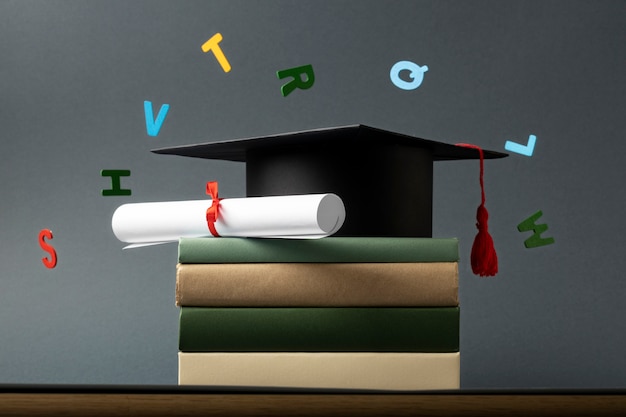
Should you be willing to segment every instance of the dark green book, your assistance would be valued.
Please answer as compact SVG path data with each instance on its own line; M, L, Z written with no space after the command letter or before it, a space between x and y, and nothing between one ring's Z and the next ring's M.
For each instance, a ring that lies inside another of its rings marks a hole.
M190 352L293 352L305 351L322 352L459 352L459 327L460 311L458 307L409 308L399 307L385 308L381 307L365 308L340 307L334 308L230 308L182 307L180 313L179 350Z
M368 237L329 237L318 239L235 238L225 237L221 238L181 238L178 247L178 263L236 263L309 262L313 263L334 262L454 262L459 261L458 239L454 238Z

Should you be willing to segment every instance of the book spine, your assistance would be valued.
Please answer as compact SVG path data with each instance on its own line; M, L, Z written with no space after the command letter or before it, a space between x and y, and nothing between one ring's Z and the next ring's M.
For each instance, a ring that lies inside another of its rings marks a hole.
M306 308L240 308L180 307L179 351L263 352L308 351L347 352L455 352L459 350L459 307L391 307L360 308L342 307Z
M458 240L454 238L444 238L360 237L328 237L319 239L226 238L180 238L178 248L178 263L238 263L299 262L322 263L357 262L454 262L459 261L458 248Z
M220 307L372 307L376 306L413 307L425 307L458 306L458 262L431 262L427 263L316 263L206 264L178 264L176 278L176 305L181 306Z
M460 388L460 356L458 352L448 353L427 353L325 352L249 353L201 352L197 353L179 352L179 385L244 386L338 389L383 390L419 390L456 389Z

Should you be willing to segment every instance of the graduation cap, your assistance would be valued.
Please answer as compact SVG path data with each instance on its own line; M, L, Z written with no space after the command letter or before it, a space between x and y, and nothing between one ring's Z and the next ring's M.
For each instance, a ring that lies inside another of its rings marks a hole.
M438 161L481 159L481 187L482 183L482 160L509 156L504 153L483 150L471 145L459 146L406 135L362 125L349 125L264 136L155 149L154 153L242 162L246 163L246 193L248 197L322 193L335 193L343 200L347 216L343 225L334 236L359 236L432 237L433 162Z

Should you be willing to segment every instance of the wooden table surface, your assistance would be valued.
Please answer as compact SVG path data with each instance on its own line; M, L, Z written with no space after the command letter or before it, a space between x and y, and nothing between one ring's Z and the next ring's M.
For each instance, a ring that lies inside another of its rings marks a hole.
M148 387L128 386L0 385L0 416L135 416L375 416L626 416L626 390L473 390L383 393L377 392L260 390L241 388L174 387L160 386Z

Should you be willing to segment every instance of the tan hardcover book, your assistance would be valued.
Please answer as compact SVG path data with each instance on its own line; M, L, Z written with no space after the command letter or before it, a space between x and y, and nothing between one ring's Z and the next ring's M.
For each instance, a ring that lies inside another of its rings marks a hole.
M176 306L217 307L263 307L267 306L282 307L333 307L410 306L414 307L441 306L458 306L458 262L433 262L429 263L268 263L246 264L177 264Z
M446 353L399 353L355 352L343 353L327 352L239 353L179 352L179 385L202 385L266 387L348 389L385 390L425 390L456 389L460 388L460 352Z

